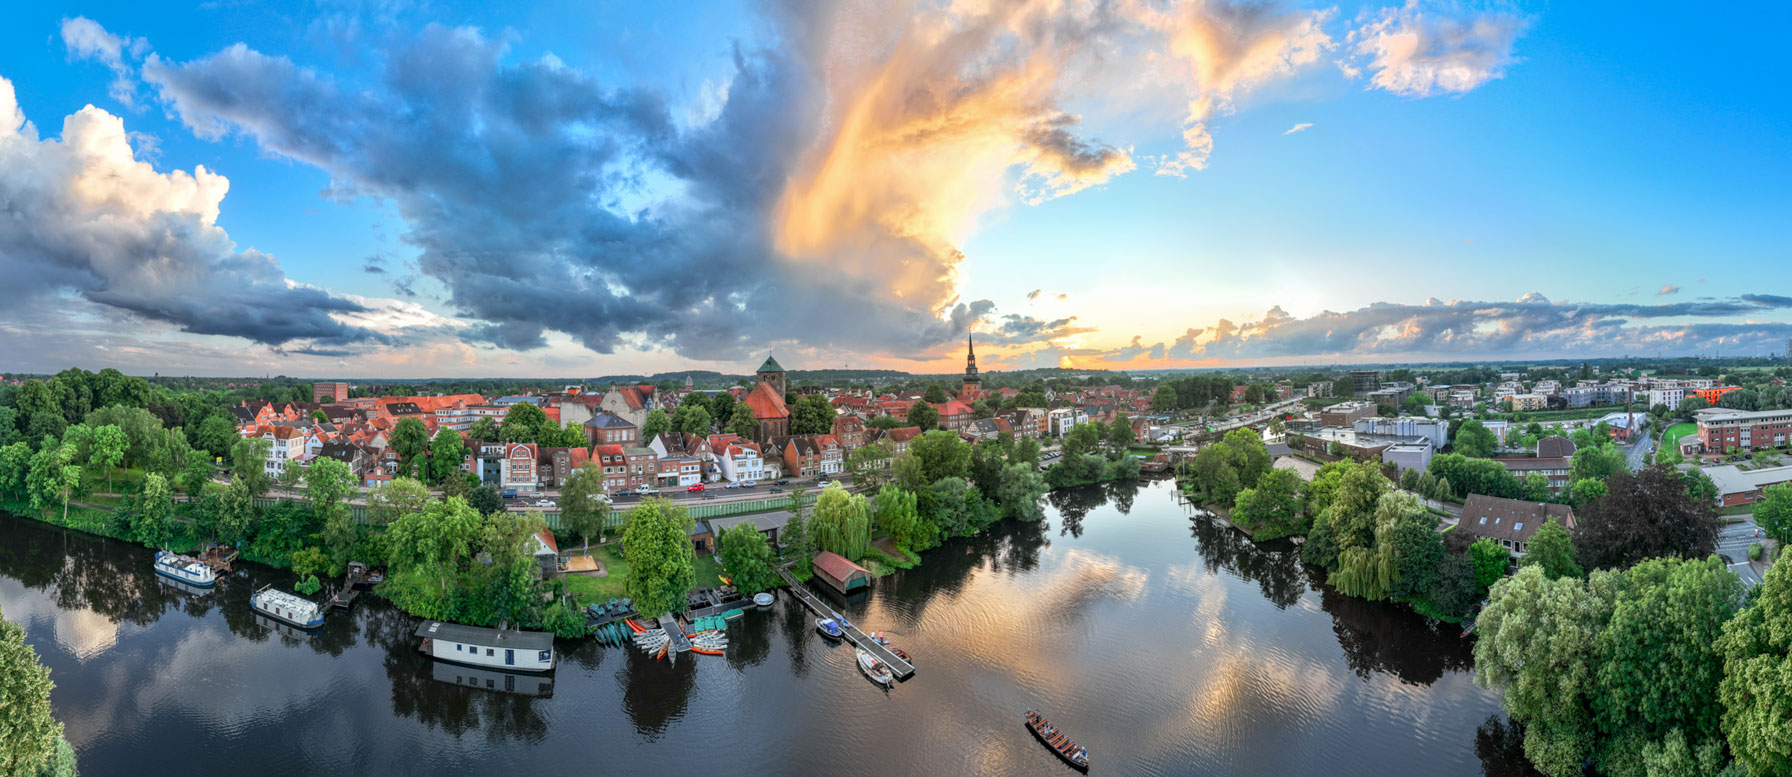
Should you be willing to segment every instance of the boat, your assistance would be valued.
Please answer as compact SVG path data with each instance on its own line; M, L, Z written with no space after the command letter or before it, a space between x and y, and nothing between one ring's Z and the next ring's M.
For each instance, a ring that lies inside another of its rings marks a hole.
M883 632L879 631L873 633L872 637L875 641L889 649L891 653L902 659L912 665L914 661L905 651L892 645L889 640L885 637Z
M857 648L856 653L856 658L859 667L864 674L875 682L887 688L892 687L894 683L893 671L870 653L862 648Z
M1078 744L1066 734L1051 724L1038 713L1032 710L1027 710L1024 717L1026 726L1038 739L1072 767L1085 772L1089 767L1088 751L1086 747Z
M767 592L762 592L754 595L753 601L756 606L763 608L771 606L774 600L773 594Z
M552 671L555 664L554 634L550 632L493 629L426 620L413 633L422 640L418 649L435 659L507 671L538 672Z
M320 605L296 595L265 586L250 596L250 606L256 612L279 621L304 629L313 629L321 627L324 621L325 611Z
M839 622L830 618L824 618L817 621L816 629L825 637L835 640L843 638L844 632Z
M154 569L157 574L194 586L205 588L213 587L216 582L216 570L197 559L163 550L156 553L154 563Z

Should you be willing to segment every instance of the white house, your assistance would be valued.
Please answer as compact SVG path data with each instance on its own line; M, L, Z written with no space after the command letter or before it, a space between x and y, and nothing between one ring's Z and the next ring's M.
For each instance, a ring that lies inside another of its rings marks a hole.
M717 459L718 466L725 479L735 482L763 480L767 478L763 456L757 444L738 441L733 441L728 444Z
M296 466L306 452L307 435L300 428L288 426L274 426L263 433L262 438L271 443L265 464L267 475L278 478L289 466Z

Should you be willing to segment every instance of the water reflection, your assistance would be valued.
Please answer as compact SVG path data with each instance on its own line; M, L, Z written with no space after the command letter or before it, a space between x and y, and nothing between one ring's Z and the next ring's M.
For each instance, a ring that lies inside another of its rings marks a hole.
M551 695L552 677L543 677L545 688L536 680L505 679L507 673L448 664L445 669L416 649L415 619L390 607L369 607L362 615L369 641L385 649L383 665L391 686L391 707L395 715L414 719L429 727L459 737L471 732L482 732L488 741L511 740L533 743L541 741L547 734L548 724L537 705ZM515 688L519 682L523 688L535 687L540 693L501 692L507 686ZM478 683L442 681L441 677L474 677ZM487 679L493 680L493 687L483 687Z
M1544 777L1531 763L1523 754L1523 730L1521 725L1509 722L1497 715L1491 715L1477 729L1475 735L1475 751L1482 764L1484 777Z
M1424 618L1402 605L1371 601L1344 595L1327 586L1320 586L1321 608L1333 617L1334 629L1348 665L1360 677L1367 678L1371 672L1390 674L1409 684L1430 685L1448 672L1473 671L1472 642L1459 636L1461 627Z
M619 670L619 680L624 683L624 708L639 734L651 741L666 730L669 723L682 717L686 711L695 682L697 671L696 655L688 655L676 661L656 659L637 650L625 650L626 657L625 666Z
M1318 586L1312 571L1300 564L1298 546L1289 541L1255 542L1242 532L1213 518L1210 514L1197 509L1190 521L1190 533L1197 541L1197 551L1209 573L1225 572L1256 584L1264 598L1281 610L1296 604L1307 591Z

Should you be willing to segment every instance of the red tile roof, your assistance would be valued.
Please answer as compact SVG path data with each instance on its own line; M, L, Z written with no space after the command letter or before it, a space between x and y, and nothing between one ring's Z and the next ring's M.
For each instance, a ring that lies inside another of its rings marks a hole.
M861 574L869 577L871 573L863 567L832 552L822 551L813 558L812 565L816 572L824 572L836 580L843 581L850 579L856 574Z
M744 401L759 420L789 418L789 412L783 397L779 396L769 383L757 383Z

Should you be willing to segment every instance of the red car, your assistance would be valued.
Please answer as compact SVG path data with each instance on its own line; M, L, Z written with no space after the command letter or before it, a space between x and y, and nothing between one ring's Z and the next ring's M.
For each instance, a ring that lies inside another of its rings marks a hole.
M687 492L700 492L705 490L704 484L695 484L687 488Z

